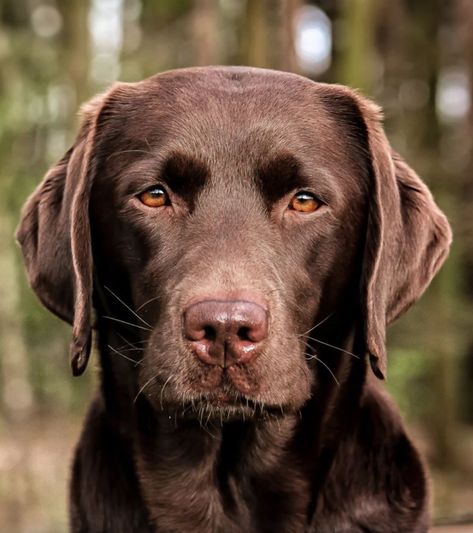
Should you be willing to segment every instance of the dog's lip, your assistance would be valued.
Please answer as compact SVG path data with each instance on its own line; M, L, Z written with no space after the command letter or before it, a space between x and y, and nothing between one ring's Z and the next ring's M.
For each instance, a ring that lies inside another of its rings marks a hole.
M236 396L225 391L218 391L218 393L214 392L207 396L192 400L187 401L188 406L197 410L201 407L218 410L224 410L229 409L235 412L239 411L256 415L264 412L281 416L285 411L285 407L280 405L266 403L258 401L242 395Z

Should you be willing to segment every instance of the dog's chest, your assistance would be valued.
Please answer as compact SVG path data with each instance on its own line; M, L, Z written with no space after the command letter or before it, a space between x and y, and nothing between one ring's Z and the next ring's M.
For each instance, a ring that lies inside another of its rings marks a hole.
M220 439L206 441L206 447L194 442L192 454L183 440L175 445L172 455L159 456L159 446L140 454L137 458L138 475L143 495L156 531L191 531L197 533L219 532L232 533L261 533L279 531L299 533L306 530L309 487L307 479L295 468L291 468L291 457L281 458L280 464L273 464L267 469L264 464L254 464L255 457L247 455L237 457L233 465L222 459Z

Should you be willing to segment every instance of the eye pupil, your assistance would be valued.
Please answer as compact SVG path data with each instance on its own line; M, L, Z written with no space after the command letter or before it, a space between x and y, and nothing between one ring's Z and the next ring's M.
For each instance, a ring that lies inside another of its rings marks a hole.
M294 210L299 212L308 213L316 211L320 207L321 203L312 193L306 192L299 192L293 196L289 204L289 209Z

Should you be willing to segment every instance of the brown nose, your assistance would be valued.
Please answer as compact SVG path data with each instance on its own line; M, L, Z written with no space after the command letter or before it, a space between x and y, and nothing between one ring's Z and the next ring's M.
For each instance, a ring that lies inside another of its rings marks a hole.
M224 300L204 300L191 305L184 311L183 322L184 336L190 343L193 350L202 362L228 367L236 363L247 363L256 355L260 346L267 336L268 326L267 311L258 304L248 301L238 300L234 301Z

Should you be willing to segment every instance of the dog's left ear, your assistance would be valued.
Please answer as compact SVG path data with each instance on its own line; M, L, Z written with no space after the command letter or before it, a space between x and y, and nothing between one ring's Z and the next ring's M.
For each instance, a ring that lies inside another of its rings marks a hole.
M429 190L417 175L390 146L383 129L381 111L377 105L345 86L318 84L318 94L335 120L334 127L342 125L345 141L352 145L358 168L368 175L369 194L367 227L361 279L360 296L364 346L376 377L383 379L387 372L386 337L386 327L411 306L422 294L447 257L452 235L447 219L437 206Z
M436 205L430 191L417 175L390 146L382 127L380 110L374 103L352 92L364 122L370 159L371 187L367 232L364 256L362 282L362 299L363 305L365 342L373 371L381 379L385 377L387 369L386 343L386 327L411 306L422 294L447 257L452 236L450 227L446 218Z

